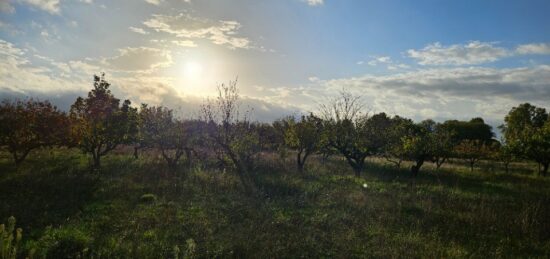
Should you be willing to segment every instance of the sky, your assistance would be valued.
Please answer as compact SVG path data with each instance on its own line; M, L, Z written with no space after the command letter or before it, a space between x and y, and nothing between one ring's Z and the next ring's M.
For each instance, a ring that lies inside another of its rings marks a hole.
M0 0L0 99L30 97L49 100L66 110L78 96L83 96L91 89L93 74L105 73L115 95L121 99L129 99L135 104L164 105L190 117L196 116L199 105L216 94L216 85L237 79L243 106L251 110L253 119L268 121L287 115L312 112L343 89L361 95L369 112L383 112L419 120L431 118L437 121L481 117L494 126L499 125L510 108L524 102L550 108L550 0L470 0L454 1L432 0L399 1L395 0L207 0Z

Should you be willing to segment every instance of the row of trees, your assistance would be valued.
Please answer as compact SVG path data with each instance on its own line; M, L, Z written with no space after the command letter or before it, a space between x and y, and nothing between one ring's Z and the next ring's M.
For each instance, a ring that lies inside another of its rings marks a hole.
M389 116L384 113L372 114L366 112L360 98L342 90L339 96L319 108L319 112L295 118L290 116L278 120L270 124L251 122L247 113L239 114L239 96L236 81L220 85L216 99L207 101L201 108L201 117L195 120L181 120L167 107L142 105L139 109L132 107L130 100L122 101L114 97L109 88L109 84L103 76L94 76L94 87L85 98L79 97L66 114L46 101L4 101L0 107L0 145L10 152L17 167L33 149L57 146L77 147L91 156L94 169L100 167L102 157L121 145L133 145L136 159L141 149L157 149L170 167L175 167L183 156L186 163L191 163L193 155L201 152L213 155L225 166L232 165L247 190L254 189L253 168L260 152L295 150L298 171L303 171L309 156L318 153L326 157L335 154L343 156L359 177L363 170L366 158L374 156L383 157L400 168L402 161L412 161L411 174L416 176L425 162L433 162L438 168L450 158L459 158L469 162L471 170L479 159L494 159L502 162L506 169L513 159L533 160L540 165L539 173L546 175L550 161L550 122L548 114L544 109L527 104L514 107L506 117L504 125L500 127L504 136L502 141L496 141L491 127L480 118L465 121L451 120L439 124L430 119L418 123L399 116Z

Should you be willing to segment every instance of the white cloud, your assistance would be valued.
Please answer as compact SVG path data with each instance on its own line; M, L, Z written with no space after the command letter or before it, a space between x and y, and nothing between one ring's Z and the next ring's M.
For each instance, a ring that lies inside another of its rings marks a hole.
M324 0L304 0L308 5L313 6L317 6L322 5L324 4Z
M133 27L129 27L130 30L136 33L147 35L145 34L149 34L150 33L146 31L142 28Z
M444 46L438 42L430 44L422 49L418 50L411 49L407 51L409 57L416 59L420 65L472 65L493 62L510 55L509 51L503 48L495 46L495 44L486 42L473 41L464 45L457 44L448 46Z
M169 67L172 63L172 59L170 51L146 47L126 47L128 48L119 49L119 55L109 58L104 59L103 63L107 65L111 68L118 71L133 71L150 72L158 68Z
M162 0L146 0L144 1L150 4L157 5L158 5L162 2L164 1Z
M379 64L391 64L392 62L391 58L388 56L382 56L380 57L375 57L368 62L367 64L371 66L375 66Z
M528 44L520 45L516 48L516 52L519 54L533 54L550 55L550 43L531 43L533 44Z
M242 48L246 49L251 47L250 42L247 38L235 36L242 25L236 21L215 21L189 16L191 15L182 13L174 16L154 14L149 20L143 22L146 26L160 32L165 32L176 36L177 37L193 39L208 39L214 44L227 46L232 49L238 48Z
M391 112L405 116L416 117L421 109L432 109L438 112L437 116L431 113L430 117L462 117L465 113L469 116L476 113L497 120L501 120L508 109L520 102L530 102L544 105L550 97L550 66L546 65L538 66L500 69L483 67L455 68L443 68L425 69L388 75L365 75L360 77L344 78L324 81L324 86L329 92L343 88L352 89L370 98L369 100L376 110ZM483 103L486 111L480 108L479 103ZM493 113L488 111L499 111L499 113ZM425 110L423 114L429 114Z
M48 12L52 14L59 14L60 10L60 0L19 0L22 2L38 8Z
M183 47L195 47L199 46L194 42L189 40L177 40L173 41L172 42L172 43L178 46Z

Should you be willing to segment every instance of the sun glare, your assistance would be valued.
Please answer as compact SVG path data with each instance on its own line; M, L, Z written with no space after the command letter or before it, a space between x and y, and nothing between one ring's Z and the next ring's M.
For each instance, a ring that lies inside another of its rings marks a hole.
M201 64L193 61L190 61L186 63L184 67L184 75L187 80L195 81L200 78L203 72L203 68Z

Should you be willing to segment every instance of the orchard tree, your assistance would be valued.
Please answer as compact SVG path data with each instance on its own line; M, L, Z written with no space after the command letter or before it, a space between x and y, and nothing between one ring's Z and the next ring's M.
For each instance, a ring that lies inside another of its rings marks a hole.
M65 113L59 110L47 101L39 101L31 99L25 101L17 100L12 102L4 101L0 104L0 147L5 147L11 154L17 167L21 164L31 151L38 148L64 145L68 143L69 127L69 122Z
M104 73L100 76L94 76L94 88L88 94L87 98L78 97L70 110L70 117L72 124L72 136L74 141L82 151L92 156L93 162L92 167L98 169L100 165L101 158L121 144L129 144L133 142L137 132L137 109L131 107L131 102L127 99L120 106L120 100L114 97L109 88L110 84L105 80Z
M393 163L397 168L401 168L401 163L407 158L407 154L403 147L402 139L408 135L409 131L409 125L414 123L409 119L404 118L402 117L396 116L391 119L391 126L382 134L385 134L387 139L384 148L382 155L387 161Z
M322 120L316 117L312 114L306 116L302 116L300 121L291 120L285 134L285 142L287 146L297 151L297 167L300 172L303 172L305 162L308 157L319 149L322 130Z
M359 177L364 166L365 160L370 151L368 144L369 144L367 123L368 116L362 113L364 106L359 96L355 96L349 92L342 90L339 96L326 104L321 104L321 114L324 120L324 133L327 143L345 157L345 158L354 171L356 176Z
M549 148L550 144L550 140L548 134L549 115L544 108L537 107L528 103L525 103L513 108L505 117L505 123L499 127L503 133L506 142L511 148L517 156L537 162L539 166L539 174L546 175L550 162ZM542 165L542 170L540 170L540 165Z
M439 123L435 125L434 130L432 134L433 140L432 152L432 156L431 161L436 164L436 169L438 169L452 156L453 152L454 145L453 140L455 133L448 128L444 127Z
M191 156L194 146L196 130L192 121L183 121L175 119L173 115L173 111L165 107L160 106L156 107L150 107L143 105L140 111L141 123L140 131L142 136L142 146L150 148L157 148L167 163L171 168L175 168L181 157L185 155L189 165L191 161Z
M456 156L465 160L469 163L470 171L474 171L474 166L479 160L490 157L491 153L493 152L492 148L493 146L491 142L486 142L479 140L475 140L465 139L455 146L455 154Z
M411 172L413 177L417 176L420 169L426 160L432 159L433 155L433 149L434 139L433 135L434 127L434 122L430 120L426 120L416 124L412 123L412 122L406 125L408 131L407 135L402 138L402 147L408 159L412 160L415 164L411 168Z
M492 158L502 163L505 169L505 172L508 173L509 171L509 165L514 161L516 157L515 154L517 153L514 149L514 147L510 145L503 139L502 139L500 144L493 154Z
M249 120L247 115L241 116L239 113L239 95L237 85L237 80L228 82L230 84L222 84L218 86L218 95L216 100L206 102L202 107L202 120L206 126L205 130L209 140L215 148L229 160L235 168L238 175L246 191L251 194L256 193L256 188L254 178L252 171L257 154L260 152L259 137L257 131L253 131L253 125Z

